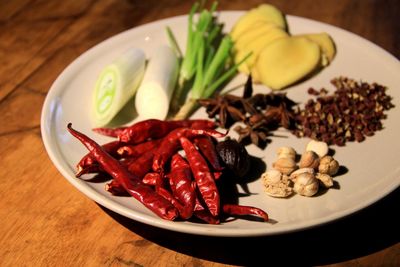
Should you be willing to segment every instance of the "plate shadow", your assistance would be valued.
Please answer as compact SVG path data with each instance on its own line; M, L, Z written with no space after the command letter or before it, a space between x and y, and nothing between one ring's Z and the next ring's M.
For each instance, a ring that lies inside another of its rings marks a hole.
M351 215L327 224L296 232L271 236L238 238L228 237L218 237L200 236L170 231L143 224L125 217L105 208L101 207L105 212L123 226L145 239L177 252L206 260L225 264L245 266L254 266L264 262L271 266L284 264L288 266L310 266L332 264L358 258L381 250L399 242L400 236L398 229L400 222L399 216L395 216L394 211L398 210L398 204L400 200L400 187L376 203L362 210Z

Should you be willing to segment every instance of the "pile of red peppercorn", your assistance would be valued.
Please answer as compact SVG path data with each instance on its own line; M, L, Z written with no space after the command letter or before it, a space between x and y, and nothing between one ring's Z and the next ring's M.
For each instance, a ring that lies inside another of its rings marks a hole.
M298 137L308 137L328 143L343 146L348 141L355 141L359 142L364 141L366 136L372 136L377 131L383 129L382 120L386 118L385 112L395 106L391 103L392 98L386 94L387 87L374 83L360 82L344 77L339 77L332 80L331 82L336 88L335 92L329 96L324 88L319 91L312 88L308 89L309 94L317 96L315 100L310 98L303 108L298 108L295 112L295 128L292 132Z

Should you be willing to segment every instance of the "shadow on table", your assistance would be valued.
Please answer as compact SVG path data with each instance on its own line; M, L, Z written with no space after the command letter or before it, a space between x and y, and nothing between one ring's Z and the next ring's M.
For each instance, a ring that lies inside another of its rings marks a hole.
M400 197L400 187L388 196L371 206L352 215L328 224L303 231L280 235L246 238L227 238L200 236L178 233L149 226L129 219L104 208L107 213L125 227L146 239L159 245L184 254L210 261L226 264L247 266L252 265L267 264L271 266L278 265L293 265L304 266L332 264L358 258L381 250L399 242L399 234L398 227L400 223L399 217L396 213Z

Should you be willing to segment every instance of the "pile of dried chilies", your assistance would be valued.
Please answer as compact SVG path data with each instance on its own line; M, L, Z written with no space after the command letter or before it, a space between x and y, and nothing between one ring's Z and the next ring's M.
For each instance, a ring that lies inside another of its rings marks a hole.
M161 218L169 220L197 218L207 223L216 224L221 223L221 218L231 216L254 216L264 221L268 220L268 214L260 209L248 206L243 206L232 203L223 203L216 181L223 172L223 165L217 155L214 141L226 135L215 130L216 125L212 121L206 120L195 120L163 121L152 119L136 123L128 127L114 128L95 128L95 132L119 139L114 141L100 145L85 135L73 129L71 123L67 125L69 132L86 146L89 151L77 164L77 177L89 173L106 173L113 179L106 184L106 190L115 195L131 195Z

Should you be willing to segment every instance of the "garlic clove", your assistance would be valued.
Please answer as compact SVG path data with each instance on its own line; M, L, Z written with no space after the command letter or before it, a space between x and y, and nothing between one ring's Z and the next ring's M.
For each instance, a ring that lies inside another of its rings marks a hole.
M295 160L296 156L296 152L294 148L287 146L282 147L278 148L277 153L278 158L290 158L294 160Z
M318 179L325 188L329 188L333 186L334 183L332 178L331 176L327 174L317 173L315 177L317 178L315 179Z
M276 184L280 182L282 178L282 174L280 171L276 170L269 170L264 173L261 177L264 184Z
M295 192L303 196L307 196L310 197L314 195L318 192L319 186L319 182L315 177L315 176L309 173L303 173L299 175L298 175L295 183L293 188Z
M264 186L264 190L269 196L276 197L281 197L279 198L287 197L293 194L293 189L291 187L291 183L288 177L288 176L285 175L276 170L269 170L262 175L262 179Z
M318 168L319 173L326 174L333 176L338 172L340 166L338 162L332 157L327 155L322 158L321 159Z
M329 149L328 144L322 141L311 140L307 145L306 147L306 151L313 151L321 158L328 154Z
M319 165L319 156L313 151L310 150L303 153L300 160L299 165L300 168L310 168L317 169Z
M296 163L293 159L289 158L278 158L272 165L274 169L279 171L284 174L289 175L295 170L297 169L297 167Z
M307 173L314 175L315 172L313 168L302 168L298 169L291 173L289 178L294 182L295 182L297 178L300 174Z
M284 198L289 196L293 194L293 189L287 185L281 184L278 186L266 186L264 191L265 191L266 194L273 197Z

